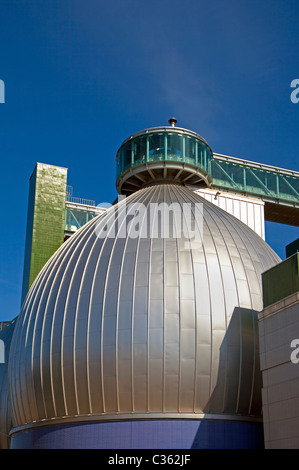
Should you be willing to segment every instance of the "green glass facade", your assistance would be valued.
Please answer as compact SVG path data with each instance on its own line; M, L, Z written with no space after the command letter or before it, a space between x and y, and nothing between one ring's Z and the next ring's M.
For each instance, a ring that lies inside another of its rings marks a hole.
M55 166L39 163L37 163L30 179L27 224L24 268L22 294L22 302L37 275L48 260L64 241L65 219L65 206L67 175L67 169Z
M193 136L178 132L166 131L168 132L159 132L149 133L134 137L122 145L116 155L116 176L117 178L128 169L145 163L163 161L186 163L193 165L202 169L210 174L210 165L212 157L212 152L208 145L203 141Z
M211 187L224 190L266 198L274 202L288 202L299 206L299 173L239 159L214 154L206 142L194 133L189 134L182 129L171 130L162 128L160 132L156 130L141 133L126 140L116 154L116 175L117 179L129 169L155 162L170 162L185 163L201 169L211 177Z
M94 217L98 215L96 208L92 211L90 209L82 208L76 208L66 205L65 212L65 232L74 233L84 225L94 218Z
M268 167L265 165L260 165L228 157L224 159L214 154L211 165L212 186L221 189L231 190L238 192L255 195L261 197L267 197L274 200L289 201L299 204L299 173L281 169Z

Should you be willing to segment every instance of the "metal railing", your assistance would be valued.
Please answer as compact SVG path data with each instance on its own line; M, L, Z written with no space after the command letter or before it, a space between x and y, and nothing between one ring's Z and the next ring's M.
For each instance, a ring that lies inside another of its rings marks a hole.
M214 154L211 164L212 187L221 188L238 192L255 195L259 197L265 197L276 202L288 201L296 205L299 204L299 173L297 172L247 161L231 157Z
M74 197L73 194L73 187L69 185L67 185L66 188L66 202L71 202L77 204L93 206L95 206L95 202L96 201L83 198Z
M71 202L77 204L85 205L94 206L96 205L94 200L92 200L81 198L76 197L66 194L66 200L67 202Z

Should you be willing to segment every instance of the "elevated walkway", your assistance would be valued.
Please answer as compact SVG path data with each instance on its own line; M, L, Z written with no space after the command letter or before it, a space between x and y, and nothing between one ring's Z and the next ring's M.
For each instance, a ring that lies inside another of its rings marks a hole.
M210 187L222 191L233 192L239 194L258 197L264 201L265 205L265 220L281 223L289 225L299 226L299 172L293 171L223 155L214 153L210 163L209 173L212 179Z

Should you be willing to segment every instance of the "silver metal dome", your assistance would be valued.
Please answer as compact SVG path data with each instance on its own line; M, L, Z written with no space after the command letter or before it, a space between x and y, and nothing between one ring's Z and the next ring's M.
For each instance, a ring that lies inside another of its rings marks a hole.
M252 230L235 218L183 186L164 184L143 188L127 198L127 203L136 204L133 220L138 217L138 203L149 208L151 203L203 203L203 228L201 232L197 219L193 219L197 243L191 243L188 237L153 238L138 236L121 236L120 224L126 205L124 200L83 227L58 250L44 267L28 293L17 321L10 352L9 379L11 409L15 431L27 426L94 420L169 418L261 419L261 379L259 368L257 313L262 309L261 274L280 260L270 247ZM118 225L115 237L110 237L106 230L113 231Z

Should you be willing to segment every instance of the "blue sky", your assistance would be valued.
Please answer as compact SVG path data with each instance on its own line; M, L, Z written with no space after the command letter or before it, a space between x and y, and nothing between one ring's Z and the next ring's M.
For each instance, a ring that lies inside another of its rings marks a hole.
M37 161L67 167L69 184L73 186L75 196L110 203L117 195L115 188L115 154L122 141L134 132L149 127L167 124L169 118L174 115L180 127L191 129L204 137L215 152L295 170L299 170L299 105L291 102L291 81L299 77L299 15L298 0L150 0L0 0L0 78L5 82L5 103L0 105L1 208L0 255L0 320L13 319L19 313L22 281L29 178ZM266 223L266 239L282 258L285 254L285 245L299 237L298 228Z

